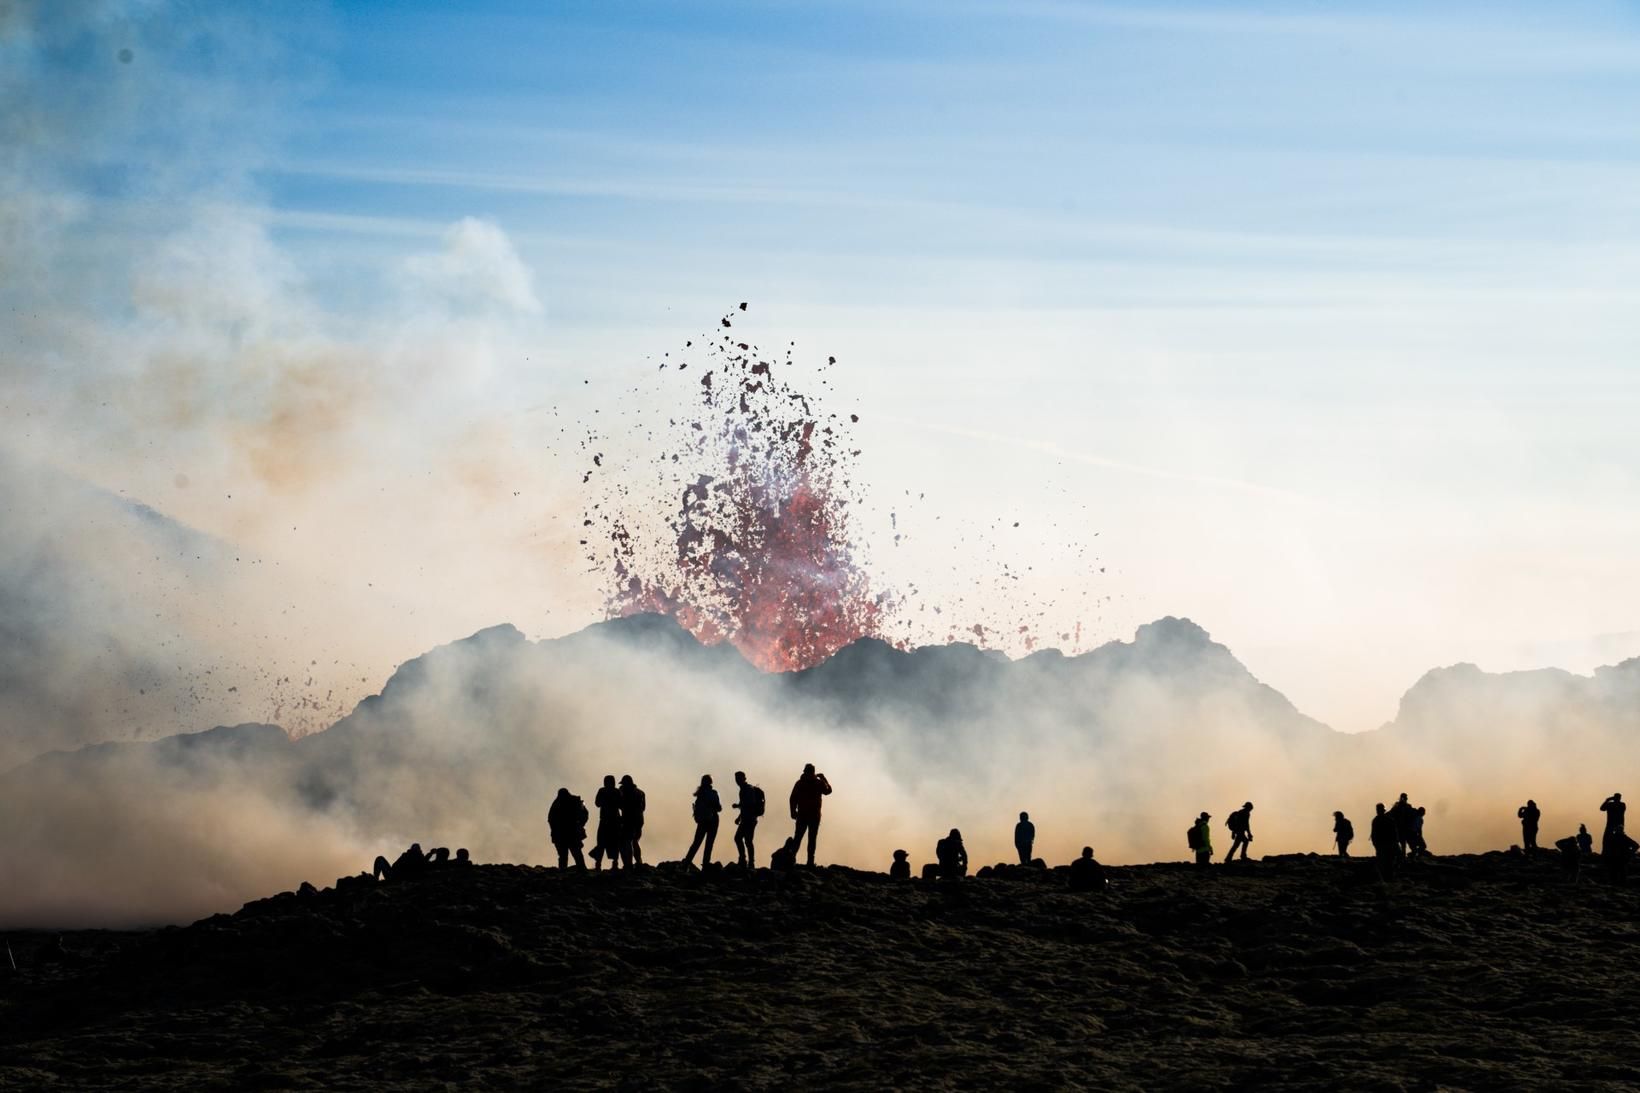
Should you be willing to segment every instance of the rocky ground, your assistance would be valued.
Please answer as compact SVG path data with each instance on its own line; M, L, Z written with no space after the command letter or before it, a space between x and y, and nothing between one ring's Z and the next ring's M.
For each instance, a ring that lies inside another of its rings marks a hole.
M354 890L282 895L179 929L9 936L18 971L0 964L0 1087L65 1089L892 1088L1634 1089L1640 1081L1640 887L1568 881L1552 860L1500 854L1419 862L1385 885L1370 864L1296 857L1214 869L1206 876L1172 864L1115 869L1107 893L1070 894L1062 873L1028 871L940 886L833 868L790 876L685 873L673 866L622 875L564 875L540 867L480 866Z

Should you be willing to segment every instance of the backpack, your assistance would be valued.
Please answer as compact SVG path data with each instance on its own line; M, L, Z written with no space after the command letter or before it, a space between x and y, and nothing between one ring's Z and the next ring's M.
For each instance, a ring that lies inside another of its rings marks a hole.
M1201 838L1199 826L1193 823L1187 830L1187 843L1190 850L1199 850Z
M766 798L764 791L760 787L753 785L748 785L750 814L754 819L763 816L765 812Z

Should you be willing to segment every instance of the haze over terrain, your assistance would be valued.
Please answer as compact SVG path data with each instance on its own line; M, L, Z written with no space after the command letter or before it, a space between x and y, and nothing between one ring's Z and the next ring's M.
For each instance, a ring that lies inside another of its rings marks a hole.
M410 840L468 846L482 859L540 859L546 793L629 770L650 788L656 849L681 850L687 788L703 770L751 769L777 799L804 760L820 761L842 788L825 840L835 858L873 867L959 823L981 859L1003 857L1007 816L1030 807L1052 856L1092 841L1116 861L1178 856L1182 818L1256 799L1260 850L1322 848L1332 807L1364 819L1371 802L1404 788L1429 805L1436 848L1498 846L1527 794L1546 805L1545 830L1576 824L1632 764L1640 622L1635 150L1637 15L1623 6L1338 9L1040 4L770 6L357 4L261 10L152 0L21 1L0 6L0 757L5 923L169 921L354 869ZM686 626L634 621L661 606Z

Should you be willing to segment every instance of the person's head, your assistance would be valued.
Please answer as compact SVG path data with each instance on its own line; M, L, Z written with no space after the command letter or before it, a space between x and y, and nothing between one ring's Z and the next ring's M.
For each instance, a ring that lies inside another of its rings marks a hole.
M1209 813L1205 811L1200 813L1198 818L1198 822L1203 821L1209 820L1211 817Z
M905 861L908 857L908 851L902 849L898 849L893 852L894 861Z
M1384 804L1380 802L1376 806L1376 812L1381 815L1385 813L1386 809Z
M411 853L421 853L421 848L419 842L417 843L412 843L409 849Z
M948 838L954 842L961 843L961 835L959 829L953 828L950 832Z
M808 763L804 765L803 774L807 776L811 776L815 774L815 767L813 763Z
M1028 812L1022 810L1019 814L1019 818L1021 822L1025 822L1029 821L1029 817Z
M1343 819L1343 813L1339 810L1335 810L1333 814L1336 819Z
M631 774L624 774L620 780L620 785L625 788L632 788L634 784Z
M1243 809L1247 811L1252 811L1254 807L1251 802L1244 802Z
M557 798L566 798L570 796L569 790L565 787L560 787L557 793Z
M1082 850L1081 858L1090 859L1093 857L1093 848L1090 846L1085 846Z
M459 862L466 862L470 860L468 848L458 848L455 853L455 860Z
M603 785L607 788L613 788L616 783L614 776L611 774L605 774L603 781Z
M1408 803L1408 795L1405 791L1399 795L1399 802L1404 803Z
M1587 832L1586 824L1580 823L1579 826L1579 834L1586 834Z
M700 789L707 789L712 787L712 778L710 774L702 774L700 782Z
M736 771L734 774L734 780L739 785L744 785L746 781L746 776L744 771Z
M1611 796L1612 801L1621 801L1622 797L1620 792L1614 792Z
M1426 811L1425 806L1417 806L1416 813L1420 816L1424 816Z
M1526 804L1527 808L1536 808L1535 801L1529 798Z
M787 838L785 842L785 848L788 850L795 850L798 844L797 837L793 836Z

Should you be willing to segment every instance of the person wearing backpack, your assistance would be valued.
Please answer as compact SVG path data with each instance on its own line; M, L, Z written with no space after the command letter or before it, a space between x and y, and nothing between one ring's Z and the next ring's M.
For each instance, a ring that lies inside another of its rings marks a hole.
M586 825L590 815L581 797L571 794L567 788L560 788L555 799L549 809L547 818L552 842L557 852L558 868L562 870L567 867L569 857L573 856L578 869L585 870L585 862L582 848L586 837Z
M713 787L711 775L707 774L702 776L700 784L695 792L692 813L697 825L694 839L683 861L685 865L692 865L695 853L704 844L703 867L711 864L712 848L719 825L719 815L722 809L720 797Z
M738 801L733 806L739 813L735 821L737 828L734 838L741 866L755 870L755 850L754 841L757 824L765 810L766 798L761 788L748 782L745 772L736 770L734 777L739 790Z
M1334 830L1337 849L1339 858L1349 858L1349 846L1355 836L1353 825L1340 810L1333 813L1335 819Z
M1189 847L1195 854L1196 866L1204 868L1211 864L1213 853L1211 842L1210 814L1203 811L1187 832L1187 842Z
M1233 859L1239 848L1243 862L1247 860L1247 849L1253 837L1250 828L1251 813L1254 807L1251 802L1246 802L1240 809L1233 811L1227 819L1226 825L1232 836L1232 843L1225 860L1226 864Z

